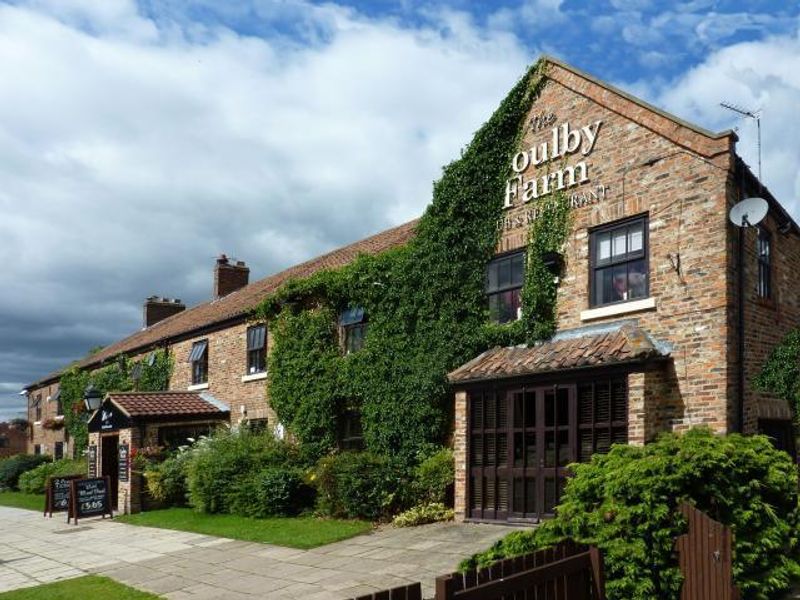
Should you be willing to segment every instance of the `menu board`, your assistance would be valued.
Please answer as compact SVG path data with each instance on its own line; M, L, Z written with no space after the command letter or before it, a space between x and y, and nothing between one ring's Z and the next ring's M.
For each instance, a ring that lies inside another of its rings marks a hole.
M75 519L76 526L79 518L101 515L112 515L110 495L110 481L108 477L78 479L71 481L70 516Z
M118 480L121 482L129 482L129 446L127 443L119 444L118 451Z
M82 477L79 475L67 475L65 476L55 476L48 478L46 489L46 501L44 513L52 517L52 512L59 512L68 511L71 493L71 481Z
M89 477L92 478L97 477L97 445L89 445L87 457Z

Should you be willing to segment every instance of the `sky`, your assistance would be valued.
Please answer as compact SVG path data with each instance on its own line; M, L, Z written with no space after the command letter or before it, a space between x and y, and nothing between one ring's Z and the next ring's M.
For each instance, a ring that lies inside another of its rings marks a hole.
M431 186L526 69L543 53L555 56L701 126L717 131L735 127L740 137L739 152L756 170L756 123L719 107L722 100L762 113L763 180L795 218L800 220L800 34L800 3L781 0L659 2L647 0L572 1L562 0L312 2L300 0L56 0L0 1L0 375L0 421L24 411L25 400L17 393L28 383L140 328L143 298L154 294L180 298L190 305L210 299L214 258L222 252L248 262L253 280L420 215L431 198Z

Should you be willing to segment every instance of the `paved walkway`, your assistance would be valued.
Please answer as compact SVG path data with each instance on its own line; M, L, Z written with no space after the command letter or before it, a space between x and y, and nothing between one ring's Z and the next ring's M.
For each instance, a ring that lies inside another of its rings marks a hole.
M508 527L472 524L438 524L406 529L383 528L369 534L306 551L161 529L140 527L99 519L81 521L78 526L65 524L63 517L48 519L32 511L0 507L0 592L92 573L103 574L126 584L176 600L239 599L265 598L270 599L339 600L410 582L421 581L425 597L432 597L434 576L454 570L460 559L485 548L511 531Z

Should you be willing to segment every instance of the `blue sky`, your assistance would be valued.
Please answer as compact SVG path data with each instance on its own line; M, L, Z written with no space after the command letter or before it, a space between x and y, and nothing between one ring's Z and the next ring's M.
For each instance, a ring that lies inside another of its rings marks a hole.
M482 2L346 2L178 0L0 0L0 215L0 290L0 421L23 408L19 388L85 354L90 347L115 341L141 327L141 300L154 294L181 298L190 305L209 299L214 257L223 252L249 262L254 279L419 215L430 200L431 185L524 71L542 52L553 55L712 131L737 127L740 153L751 165L756 163L755 125L719 107L722 100L763 111L764 181L796 218L800 217L800 122L795 118L800 97L799 2L651 2L643 0L596 2L545 0Z

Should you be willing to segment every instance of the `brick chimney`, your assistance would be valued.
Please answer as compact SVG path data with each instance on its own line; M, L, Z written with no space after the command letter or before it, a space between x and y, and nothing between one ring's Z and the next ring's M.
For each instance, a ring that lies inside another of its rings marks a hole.
M246 286L249 281L249 269L243 261L236 261L234 264L225 254L221 254L216 260L214 271L214 297L218 299Z
M145 329L150 326L184 310L187 307L182 303L180 299L173 299L156 296L151 296L146 299L143 306L143 322Z

